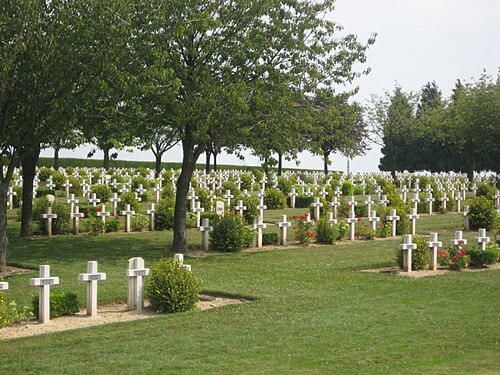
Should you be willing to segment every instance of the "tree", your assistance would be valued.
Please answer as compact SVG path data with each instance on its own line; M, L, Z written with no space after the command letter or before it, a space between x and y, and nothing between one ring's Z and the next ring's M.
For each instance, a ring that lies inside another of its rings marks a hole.
M329 158L332 153L339 152L351 158L357 155L363 154L367 147L366 139L367 135L366 124L363 119L363 109L358 103L348 104L349 94L335 95L332 90L327 90L323 89L317 91L312 101L311 117L313 123L308 136L309 148L311 152L323 155L324 165L324 174L328 173Z
M174 78L178 83L178 94L174 103L172 125L177 131L183 150L182 170L177 182L173 246L174 251L185 252L187 248L185 221L188 187L197 161L211 139L211 128L225 135L223 147L231 149L242 142L253 125L248 116L249 102L255 90L260 88L255 84L259 79L305 89L321 84L329 85L333 82L351 80L359 74L351 69L355 62L364 62L366 46L361 44L351 35L340 38L333 38L338 27L324 17L326 13L333 10L333 1L306 1L284 2L276 0L250 2L241 0L183 0L175 1L153 0L144 10L144 24L154 25L157 44L164 48L155 57L159 65L163 64L171 70Z
M0 155L7 157L1 161L0 186L0 268L5 269L8 244L6 233L6 193L14 167L21 163L23 168L23 202L21 235L31 235L32 185L40 149L73 130L76 109L86 95L96 89L95 78L109 74L107 68L114 59L113 48L121 49L120 37L128 26L121 15L124 5L123 1L110 3L102 0L68 2L63 0L42 1L26 0L5 0L0 3L0 86ZM3 173L4 162L8 172Z

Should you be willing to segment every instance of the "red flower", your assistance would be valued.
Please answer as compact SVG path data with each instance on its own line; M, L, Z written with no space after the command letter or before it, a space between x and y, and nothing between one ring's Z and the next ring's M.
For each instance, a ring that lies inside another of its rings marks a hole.
M360 218L359 216L357 219L358 222L361 222L362 220L361 216Z
M120 220L120 216L118 215L116 215L115 218L116 220Z
M85 210L86 213L90 213L90 209L88 208L86 209Z
M97 208L96 206L96 211L100 212L102 208L99 206Z
M296 219L300 218L296 215L292 217L294 218L292 219Z
M292 227L294 228L292 229L298 229L298 226L296 225Z
M382 222L380 225L379 223L379 227L382 227L383 229L384 225Z
M317 218L315 218L313 219L314 223L317 223Z
M310 231L306 232L306 234L310 237L314 236L314 232Z

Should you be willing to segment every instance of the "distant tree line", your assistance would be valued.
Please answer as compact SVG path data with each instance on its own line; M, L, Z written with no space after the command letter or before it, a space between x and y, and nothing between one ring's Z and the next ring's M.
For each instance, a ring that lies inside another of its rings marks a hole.
M471 180L475 171L490 170L500 173L500 75L496 79L484 74L476 82L464 83L457 79L451 98L443 98L441 92L435 82L426 83L419 94L405 93L400 87L396 87L393 93L388 93L383 97L373 97L369 111L369 118L376 141L382 146L383 157L381 158L379 168L393 174L397 171L416 171L427 170L432 172L449 171L465 172Z

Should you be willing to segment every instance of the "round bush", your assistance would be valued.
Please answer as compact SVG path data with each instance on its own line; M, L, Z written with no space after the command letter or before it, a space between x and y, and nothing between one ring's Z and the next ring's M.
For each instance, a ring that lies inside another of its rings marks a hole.
M106 203L110 199L112 195L112 191L110 187L106 185L93 185L91 188L92 193L95 193L97 198L100 199L101 203Z
M484 228L488 230L492 228L495 222L497 215L494 205L494 203L487 198L483 196L479 196L471 200L469 211L469 221L471 229L475 229Z
M123 193L120 197L121 200L122 201L118 202L118 206L117 206L119 211L123 211L127 205L125 204L129 204L131 210L135 211L136 214L141 212L141 205L134 192L125 192L127 193Z
M145 288L146 295L149 299L154 310L158 312L169 313L187 311L195 309L196 305L199 300L200 284L194 275L179 263L171 259L162 259L153 265L150 275L146 283Z
M289 179L284 177L278 177L277 179L278 183L277 188L283 192L283 194L287 195L290 193L293 186L293 182Z
M270 188L265 190L264 203L267 207L267 209L284 209L286 205L286 197L284 193L280 190L278 189Z
M417 244L417 249L412 251L412 270L424 270L428 265L430 261L430 252L427 243L427 238L419 236L414 236L412 242ZM398 265L403 269L403 251L398 250L397 257Z
M55 201L52 205L52 213L56 214L57 218L52 220L52 234L63 234L69 231L69 226L71 219L69 211L69 206L63 203ZM48 198L44 197L34 203L33 208L33 221L36 222L41 232L46 233L46 225L47 221L41 216L46 213L47 206L48 208L49 206Z
M210 249L225 252L238 252L242 250L242 248L251 246L255 231L247 227L243 218L239 215L227 215L214 222L213 230L210 234Z
M354 188L353 184L349 181L344 181L341 188L342 194L342 195L346 196L350 196L354 195Z
M155 229L160 230L167 230L173 228L174 220L175 202L173 198L164 198L159 201L157 207L155 217Z

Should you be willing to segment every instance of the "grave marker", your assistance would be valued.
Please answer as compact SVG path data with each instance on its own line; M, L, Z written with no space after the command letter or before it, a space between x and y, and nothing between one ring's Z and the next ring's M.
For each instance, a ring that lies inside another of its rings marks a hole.
M155 207L155 203L151 203L149 204L149 208L146 212L146 213L149 217L149 229L150 231L154 231L155 229L155 214L156 212Z
M216 201L216 213L220 216L224 216L225 209L225 205L224 202L220 201Z
M9 283L7 282L0 282L0 291L8 290L9 288Z
M202 220L202 224L199 228L199 229L202 233L202 249L206 251L208 251L209 247L209 232L213 231L213 227L209 225L209 219L207 218L203 218Z
M405 235L404 238L404 243L400 245L400 250L403 251L403 270L408 273L412 271L412 250L415 250L418 246L414 243L412 243L412 235Z
M87 315L93 317L97 316L97 282L102 280L106 280L106 273L97 273L97 261L89 261L87 264L87 273L83 273L78 275L78 281L87 282Z
M281 220L282 221L278 222L278 226L280 229L280 244L284 246L286 246L287 242L287 228L291 226L291 222L288 222L287 219L287 215L281 215Z
M243 201L238 199L237 204L234 208L235 210L239 212L240 216L243 216L243 211L247 209L247 207L243 205Z
M113 193L112 196L112 198L109 198L109 202L113 203L112 204L112 215L115 216L117 215L117 202L118 204L121 200L122 199L117 196L117 193Z
M131 210L130 208L130 204L126 204L125 207L125 211L124 209L121 213L122 216L125 216L125 232L129 233L130 231L131 216L135 214L135 211Z
M52 219L56 219L57 218L57 214L53 214L52 211L52 206L51 208L50 206L46 208L46 213L44 214L42 214L42 219L43 217L46 221L46 231L48 237L52 236Z
M50 277L50 265L41 265L39 269L39 278L30 278L29 282L31 286L39 286L39 319L42 324L47 323L50 319L50 285L59 285L59 277Z
M290 197L290 206L291 208L295 208L296 196L297 198L298 194L295 189L296 188L292 188L290 193L288 194Z
M453 245L457 246L461 245L465 245L467 244L467 240L463 238L463 234L462 231L455 231L455 238L450 241Z
M135 257L128 260L128 269L126 273L128 280L128 300L127 298L128 309L131 310L141 311L144 306L144 284L143 277L150 274L150 269L144 267L144 259L140 257Z
M414 235L416 234L416 220L419 219L419 216L416 208L411 208L410 210L410 214L408 215L409 219L411 222L411 234Z
M320 210L322 206L323 208L323 203L320 202L320 198L316 197L315 199L314 197L314 201L315 202L311 203L311 207L313 207L314 213L314 218L317 220L319 220L320 216Z
M429 269L434 271L437 270L437 252L438 248L442 247L442 242L438 241L438 233L430 233L428 244L429 249L430 247L431 255L430 265Z
M486 234L486 229L482 228L481 227L478 231L478 237L475 237L475 240L478 244L478 246L483 252L484 250L485 252L487 243L490 242L490 237L487 237Z
M260 217L257 217L257 222L258 223L254 224L254 228L257 229L257 246L258 248L262 247L262 230L268 227L267 226L264 222L263 224L263 220L262 216L258 216Z
M397 215L396 209L391 209L390 214L386 219L391 221L392 227L391 229L392 231L391 235L394 237L396 236L397 222L398 221L400 220L400 216Z

